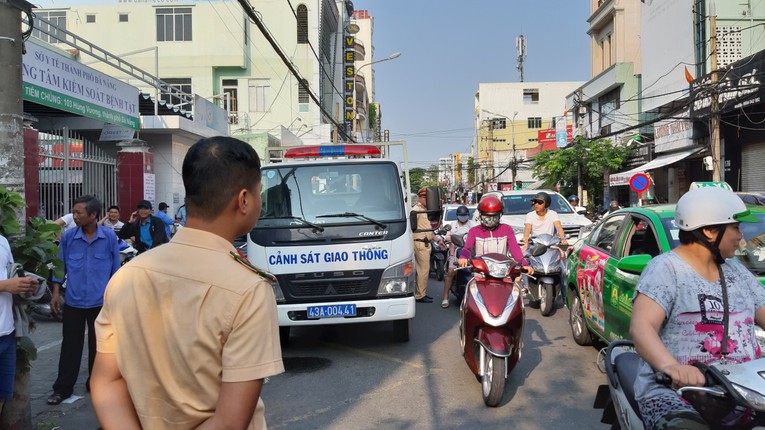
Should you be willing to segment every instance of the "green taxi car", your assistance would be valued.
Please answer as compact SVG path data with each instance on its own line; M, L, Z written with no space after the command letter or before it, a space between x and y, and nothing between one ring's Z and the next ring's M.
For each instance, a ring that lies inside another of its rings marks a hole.
M629 339L629 328L633 295L641 272L651 258L674 248L679 244L678 235L679 230L674 222L675 205L657 205L621 209L608 215L592 228L591 233L577 243L573 248L566 262L564 298L570 313L569 321L574 339L579 345L590 345L594 337L607 342L617 339ZM743 234L743 241L735 256L765 284L765 206L746 206L759 219L760 223L742 223L740 227ZM758 330L758 337L765 334Z

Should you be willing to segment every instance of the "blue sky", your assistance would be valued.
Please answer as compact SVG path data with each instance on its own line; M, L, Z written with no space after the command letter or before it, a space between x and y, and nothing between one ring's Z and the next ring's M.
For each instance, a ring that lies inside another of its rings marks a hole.
M368 9L375 20L374 37L375 59L384 58L394 52L401 52L402 56L394 60L375 65L376 98L381 104L383 129L389 129L393 140L406 140L409 151L410 167L427 167L452 153L469 151L474 136L473 113L474 94L481 82L517 82L515 38L522 33L527 37L528 53L524 69L525 81L587 81L589 77L589 38L586 33L590 2L582 0L478 0L468 1L446 0L354 0L354 9Z

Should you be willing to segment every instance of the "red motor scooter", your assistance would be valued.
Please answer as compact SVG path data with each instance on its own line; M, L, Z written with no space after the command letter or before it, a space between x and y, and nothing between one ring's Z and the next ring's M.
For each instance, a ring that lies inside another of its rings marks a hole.
M481 384L483 398L486 405L493 407L499 404L503 395L506 378L520 359L523 343L523 333L525 314L522 297L522 286L514 280L521 272L521 265L510 257L502 254L490 253L471 259L470 266L458 270L472 269L473 277L469 282L460 307L460 341L464 359ZM459 247L462 238L452 236L452 241Z

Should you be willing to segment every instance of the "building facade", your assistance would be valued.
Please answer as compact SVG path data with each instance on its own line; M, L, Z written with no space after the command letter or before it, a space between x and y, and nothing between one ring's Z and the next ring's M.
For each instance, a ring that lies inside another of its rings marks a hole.
M517 83L481 83L474 99L476 140L474 157L481 170L476 181L486 183L485 192L496 186L491 184L521 182L525 185L529 185L535 181L528 164L529 156L528 152L540 148L539 132L560 126L560 122L569 123L566 105L566 96L582 85L582 82L519 82Z

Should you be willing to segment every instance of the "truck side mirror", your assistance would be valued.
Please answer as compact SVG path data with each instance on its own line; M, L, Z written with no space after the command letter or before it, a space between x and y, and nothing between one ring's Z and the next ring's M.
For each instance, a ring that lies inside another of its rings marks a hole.
M441 192L440 187L436 186L427 187L426 204L427 209L428 213L428 219L431 221L439 221L441 217L442 213L441 196Z

